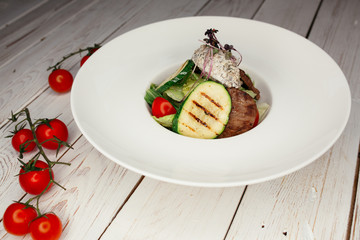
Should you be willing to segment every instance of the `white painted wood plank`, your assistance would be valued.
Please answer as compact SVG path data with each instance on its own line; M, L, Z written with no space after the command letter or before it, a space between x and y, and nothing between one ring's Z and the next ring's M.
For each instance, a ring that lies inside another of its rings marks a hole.
M131 240L154 239L158 240L195 239L200 240L223 239L232 218L235 210L243 192L244 187L228 188L199 188L183 186L156 181L149 178L145 178L135 192L104 234L102 239L127 239Z
M360 105L356 98L352 103L352 111L348 125L338 141L329 151L311 165L295 173L280 179L261 184L249 186L237 213L227 239L243 237L251 239L278 239L285 238L296 239L347 239L350 216L354 178L356 168L360 130L359 122L360 114ZM359 33L347 30L335 33L336 29L348 29L354 26L348 24L354 21L354 17L358 19L360 12L355 9L359 9L358 1L324 1L310 35L310 39L322 47L333 56L336 52L341 52L341 58L336 59L340 66L348 77L353 93L358 96L357 82L359 74L359 69L352 66L359 61L354 55L358 46L358 39L354 38ZM345 45L340 43L346 33L353 38ZM250 211L252 215L251 220L247 217ZM249 210L258 207L257 211L253 212Z
M127 22L119 29L111 35L110 39L114 37L118 36L133 29L141 26L159 21L175 18L191 16L195 15L202 8L206 2L206 0L191 1L187 0L180 1L176 0L167 0L169 1L161 0L153 0L145 4L144 3L141 13L136 15Z
M317 20L314 25L313 30L309 38L311 40L320 46L332 56L342 69L349 83L352 96L352 111L355 112L354 117L349 121L354 121L355 127L350 128L353 139L351 150L355 152L350 159L348 151L342 151L347 162L351 162L351 166L349 166L349 173L353 176L359 163L358 157L360 137L359 125L360 119L360 68L357 66L360 66L360 27L359 23L360 17L360 2L356 0L337 1L325 1L319 12ZM349 220L348 233L350 239L359 239L360 226L359 225L359 188L351 183L352 188L347 190L350 192L353 188L357 190L355 208L350 210L349 217L354 216ZM330 224L326 220L317 222L317 226L324 224ZM322 207L322 211L326 211L325 202ZM344 192L340 195L347 195ZM338 211L342 209L340 207ZM352 194L353 192L347 194ZM352 228L350 229L351 224Z
M360 1L356 0L340 0L332 1L328 0L323 2L309 39L325 50L340 66L348 80L349 84L351 87L352 98L359 102L360 99L360 73L359 69L360 63Z
M214 16L223 16L247 18L252 18L261 4L262 4L263 0L236 0L238 1L230 0L218 0L214 1L210 1L198 14L199 15ZM236 31L236 29L233 30Z
M85 47L100 42L135 14L147 1L130 1L132 0L122 1L111 0L107 1L101 1L82 12L76 15L76 18L71 18L65 23L52 32L44 39L28 49L15 59L4 66L0 67L0 74L1 78L0 85L0 124L7 118L11 109L18 109L43 91L48 85L47 80L49 72L46 69L61 59L64 55L77 50L81 47ZM69 68L75 64L78 66L81 57L74 57L65 62L61 67ZM8 102L14 103L9 106ZM73 76L77 73L73 71Z
M9 26L4 29L0 30L0 66L4 65L8 62L15 58L27 49L31 48L43 39L58 27L80 12L85 10L98 1L96 0L79 0L75 1L65 0L59 0L55 1L53 0L47 2L19 19ZM69 33L65 33L65 36Z
M48 0L1 0L0 3L0 29L4 28L22 16L29 12L45 3Z
M301 1L293 0L285 1L287 0L266 0L263 4L259 10L255 17L256 20L267 22L288 29L301 35L305 36L314 17L317 8L321 0L305 0Z

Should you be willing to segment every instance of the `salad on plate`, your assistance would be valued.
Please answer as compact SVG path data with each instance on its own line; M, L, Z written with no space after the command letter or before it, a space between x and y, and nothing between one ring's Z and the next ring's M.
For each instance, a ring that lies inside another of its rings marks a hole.
M249 75L243 70L239 68L242 58L241 54L231 45L227 44L223 45L218 41L215 35L219 30L213 29L209 29L204 33L207 37L203 40L203 44L195 50L191 58L185 61L175 72L159 85L152 83L146 93L144 99L150 106L152 116L158 123L174 132L185 136L204 139L225 138L235 136L248 131L257 126L264 118L270 106L266 103L259 103L260 96L260 92L255 86Z

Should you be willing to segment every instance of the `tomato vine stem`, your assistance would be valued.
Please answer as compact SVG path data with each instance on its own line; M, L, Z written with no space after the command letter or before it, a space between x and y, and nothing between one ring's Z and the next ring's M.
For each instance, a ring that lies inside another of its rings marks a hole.
M99 48L102 46L99 44L94 44L94 46L93 47L89 47L81 49L80 47L80 49L76 51L71 53L64 56L63 56L62 60L61 60L55 64L49 67L48 67L47 71L51 70L52 69L53 71L58 69L61 68L61 64L67 59L75 55L79 54L83 52L88 51L88 54L86 55L91 55L93 51L94 50Z

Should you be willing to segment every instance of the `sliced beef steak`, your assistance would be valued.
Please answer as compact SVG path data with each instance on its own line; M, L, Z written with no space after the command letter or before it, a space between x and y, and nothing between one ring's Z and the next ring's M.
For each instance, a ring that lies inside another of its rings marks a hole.
M256 94L255 99L259 100L260 96L260 92L253 84L253 83L246 73L242 70L240 68L240 77L243 82L248 88L249 89L251 90Z
M245 132L249 130L253 127L257 114L257 108L255 100L248 94L236 88L227 88L228 91L231 97L232 103L232 109L229 116L229 120L223 132L219 136L218 138L224 138L234 136Z

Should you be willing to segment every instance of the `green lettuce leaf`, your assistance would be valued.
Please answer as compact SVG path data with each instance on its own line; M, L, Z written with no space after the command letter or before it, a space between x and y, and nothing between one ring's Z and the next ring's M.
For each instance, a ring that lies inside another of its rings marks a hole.
M172 115L168 115L158 118L154 116L152 116L154 119L156 121L161 125L167 128L171 128L172 126L172 124L175 114L170 114Z

